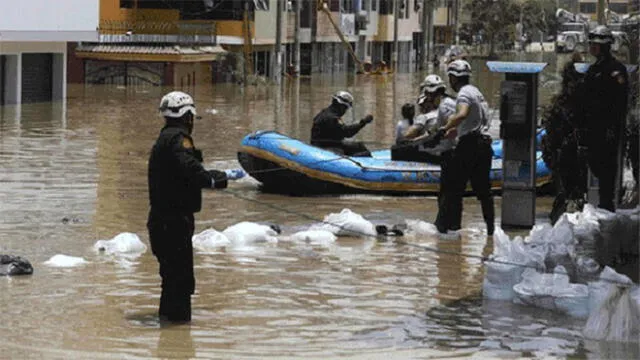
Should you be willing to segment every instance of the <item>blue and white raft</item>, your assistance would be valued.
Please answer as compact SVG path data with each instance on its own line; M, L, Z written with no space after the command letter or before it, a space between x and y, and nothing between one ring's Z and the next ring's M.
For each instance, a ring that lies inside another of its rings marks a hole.
M372 151L373 157L360 157L340 155L305 143L301 141L273 131L259 131L248 135L242 140L238 155L239 162L247 173L262 183L262 191L294 195L304 195L338 193L356 193L360 192L398 194L433 194L439 191L440 166L426 163L391 160L390 149ZM502 188L502 140L494 140L492 146L495 153L490 174L492 190L498 191ZM551 174L543 162L541 151L537 151L536 176L536 187L540 189L551 182Z

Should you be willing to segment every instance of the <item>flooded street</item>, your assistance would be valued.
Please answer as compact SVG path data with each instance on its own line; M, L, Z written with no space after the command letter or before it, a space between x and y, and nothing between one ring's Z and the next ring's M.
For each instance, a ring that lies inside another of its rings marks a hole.
M161 95L173 89L69 85L67 102L0 107L0 253L24 256L34 265L34 275L21 277L0 277L1 359L298 358L352 358L559 357L628 359L640 357L637 345L587 341L580 334L585 321L531 308L481 299L483 267L478 257L492 252L492 239L487 237L478 201L474 198L465 198L462 240L441 240L436 237L404 237L405 242L472 256L468 257L428 251L415 247L363 238L341 238L327 247L289 241L243 248L222 248L215 252L195 253L196 283L192 325L160 327L156 315L161 290L157 262L149 250L137 259L109 257L93 252L95 241L108 240L123 232L135 233L148 245L146 222L148 209L147 162L150 149L164 122L156 111ZM393 76L317 76L283 84L282 89L264 84L245 88L231 83L183 90L192 93L203 119L195 124L194 144L203 150L206 168L239 168L235 154L242 138L251 131L271 129L308 141L313 116L329 103L332 92L348 88L355 95L357 120L370 111L376 120L358 135L372 148L391 146L395 125L402 103L414 101L423 74L397 74ZM304 198L261 193L254 179L246 178L231 184L228 191L203 191L203 210L196 215L196 234L212 227L219 231L244 220L280 224L284 235L290 235L322 220L324 216L348 208L377 224L396 224L410 218L433 222L437 210L436 197L399 197L356 195ZM476 60L473 82L479 85L492 106L496 107L502 75L488 73L482 62ZM559 68L554 60L541 76L541 103L546 103L558 84ZM75 268L50 268L42 263L57 254L83 257L89 263ZM537 198L537 219L546 223L552 198ZM542 54L533 54L529 61L541 61ZM499 223L500 197L495 204Z

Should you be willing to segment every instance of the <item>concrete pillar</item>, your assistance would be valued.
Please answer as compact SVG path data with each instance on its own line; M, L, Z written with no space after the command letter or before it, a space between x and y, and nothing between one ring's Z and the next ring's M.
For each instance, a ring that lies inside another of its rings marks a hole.
M66 53L54 53L52 61L52 101L62 100L66 98L66 80L67 76L66 71Z
M5 104L21 104L22 67L22 57L20 53L15 55L6 55L5 70L5 95L4 93Z

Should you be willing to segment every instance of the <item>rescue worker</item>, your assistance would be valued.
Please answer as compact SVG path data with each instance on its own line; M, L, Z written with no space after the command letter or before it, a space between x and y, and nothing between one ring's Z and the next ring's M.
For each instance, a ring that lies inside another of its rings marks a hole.
M556 196L549 217L553 225L568 208L581 211L585 201L586 189L586 165L578 161L577 154L577 139L575 130L577 123L577 110L582 101L577 95L577 89L581 82L583 77L575 68L574 64L581 62L581 56L577 53L564 67L562 73L562 85L560 93L552 99L551 106L544 111L542 125L546 132L542 139L541 146L543 159L548 168L551 169L556 187Z
M406 103L402 106L401 111L402 119L398 121L396 125L395 132L395 139L397 145L404 141L405 137L405 132L412 126L414 122L415 112L415 108L414 104L410 103Z
M355 124L346 125L341 118L347 111L353 107L353 97L348 91L339 91L333 95L331 105L320 111L313 120L313 124L311 132L311 144L318 147L328 149L335 152L349 156L371 156L370 152L362 142L348 141L344 138L349 138L355 135L368 124L373 121L373 116L369 114Z
M453 155L447 162L447 173L445 178L441 179L441 185L445 190L439 195L443 196L442 205L439 209L437 227L439 232L444 234L449 230L456 230L461 222L462 212L462 199L467 183L470 179L472 188L480 202L488 235L492 235L494 231L494 203L490 185L490 174L493 152L491 145L491 137L482 133L482 129L488 125L488 105L484 97L477 87L470 84L471 68L470 64L464 60L455 60L447 65L447 72L452 89L458 93L456 100L456 112L448 118L446 124L441 128L447 139L455 139L456 143Z
M194 232L194 213L199 212L201 208L201 189L208 188L223 189L227 187L228 180L244 176L241 170L222 171L214 170L205 170L202 165L202 152L195 148L191 135L193 130L196 111L192 97L186 93L175 91L167 94L161 99L159 110L165 119L165 123L151 151L148 168L148 180L150 204L150 210L147 223L152 251L159 263L159 270L162 281L162 288L159 309L159 319L174 322L189 322L191 318L191 297L195 289L195 281L193 263L192 237Z
M614 40L612 33L607 27L601 25L593 29L589 34L589 53L597 59L587 70L581 92L582 97L581 120L578 131L579 156L586 157L589 167L593 174L599 181L599 207L611 211L615 211L614 198L618 168L618 160L621 155L621 145L624 127L626 123L628 96L628 78L626 67L611 55L611 45Z
M442 139L435 147L422 150L440 158L439 162L441 167L440 178L440 186L438 196L438 206L439 210L435 222L436 226L445 233L449 230L459 230L461 227L460 221L453 223L448 223L444 216L446 212L444 209L446 196L444 195L449 190L445 188L455 182L451 180L445 180L452 175L449 169L449 164L453 155L455 142L451 139ZM447 121L456 111L456 103L454 99L446 93L446 85L440 76L436 75L428 75L423 82L421 87L429 102L433 104L437 110L437 120L435 125L438 130L446 125Z

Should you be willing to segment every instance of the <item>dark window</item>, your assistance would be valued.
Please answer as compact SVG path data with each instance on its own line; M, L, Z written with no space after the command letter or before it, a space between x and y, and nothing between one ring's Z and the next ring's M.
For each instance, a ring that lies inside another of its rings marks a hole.
M372 11L376 11L378 6L377 7L378 3L378 0L370 0L371 2L371 9Z
M596 13L596 3L581 3L580 6L580 11L581 13L590 14Z
M329 3L329 10L333 12L339 12L340 10L340 6L341 0L330 0Z
M628 12L628 7L626 3L609 3L609 9L612 11L620 14L624 14Z
M380 0L380 7L379 14L382 15L388 15L393 14L394 1L392 0Z
M354 4L352 0L342 0L343 2L341 10L342 13L354 13Z

